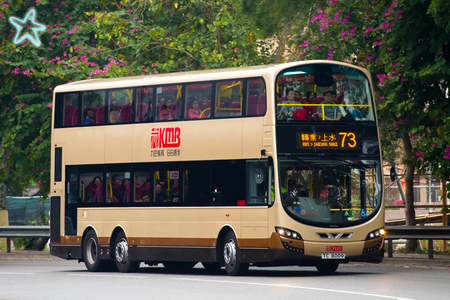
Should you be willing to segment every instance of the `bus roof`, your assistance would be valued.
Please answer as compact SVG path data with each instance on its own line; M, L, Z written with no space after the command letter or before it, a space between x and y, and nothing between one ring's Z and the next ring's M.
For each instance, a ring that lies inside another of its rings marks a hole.
M136 86L157 85L190 82L197 82L213 80L221 80L261 76L269 73L274 74L284 69L300 65L314 64L319 63L329 63L343 65L362 70L363 69L353 65L334 61L320 60L314 61L301 61L288 63L263 65L246 67L227 68L217 69L212 69L197 71L175 72L152 75L130 76L126 77L110 78L91 79L68 83L56 87L54 92L66 92L90 90L95 90Z

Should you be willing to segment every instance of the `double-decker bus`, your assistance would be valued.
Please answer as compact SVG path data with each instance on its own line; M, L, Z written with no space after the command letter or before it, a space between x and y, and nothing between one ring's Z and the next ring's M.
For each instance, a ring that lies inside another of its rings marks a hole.
M304 61L283 64L109 79L98 79L69 83L55 88L53 109L51 192L51 254L62 258L83 261L89 271L99 271L110 265L122 272L134 271L142 262L151 266L162 263L166 268L177 270L191 268L199 262L209 271L224 267L229 275L243 274L252 266L274 266L287 265L316 266L320 272L333 274L341 263L353 261L380 263L384 253L384 213L382 191L381 157L374 101L369 73L365 70L348 64L329 61Z

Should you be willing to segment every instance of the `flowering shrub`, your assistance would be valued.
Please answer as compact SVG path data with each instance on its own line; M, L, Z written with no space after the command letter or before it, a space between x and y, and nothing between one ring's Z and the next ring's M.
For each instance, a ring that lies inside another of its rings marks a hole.
M78 80L136 75L148 75L168 72L248 65L261 63L257 50L257 44L244 21L236 12L232 5L223 5L223 1L215 0L211 1L191 0L177 2L161 1L99 1L95 0L75 1L24 0L18 1L0 0L0 33L4 38L0 50L0 152L1 156L0 180L18 189L25 187L31 182L39 183L41 195L48 196L49 190L50 138L52 110L52 91L58 85ZM12 43L15 32L7 20L9 16L22 17L30 6L35 8L38 22L46 25L46 31L40 35L42 44L39 49L26 41L18 45Z

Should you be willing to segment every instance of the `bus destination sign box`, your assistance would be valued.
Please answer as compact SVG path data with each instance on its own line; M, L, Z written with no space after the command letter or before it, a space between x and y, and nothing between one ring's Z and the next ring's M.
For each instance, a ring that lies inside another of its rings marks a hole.
M309 149L313 148L332 149L356 149L360 148L358 136L356 132L348 131L338 131L334 132L297 132L297 149Z

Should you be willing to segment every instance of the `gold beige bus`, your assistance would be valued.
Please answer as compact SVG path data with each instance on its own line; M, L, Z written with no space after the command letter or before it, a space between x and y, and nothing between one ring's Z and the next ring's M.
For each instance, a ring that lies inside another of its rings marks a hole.
M109 265L116 266L120 272L134 271L142 262L152 266L161 263L167 268L179 270L190 268L200 261L209 271L223 267L231 276L245 273L249 266L274 266L287 265L316 266L320 272L333 273L339 264L352 261L381 262L384 252L384 218L380 146L370 76L366 70L351 65L328 61L305 61L284 64L121 78L88 80L66 84L55 88L52 137L51 228L51 254L62 258L83 261L89 271L98 271Z

